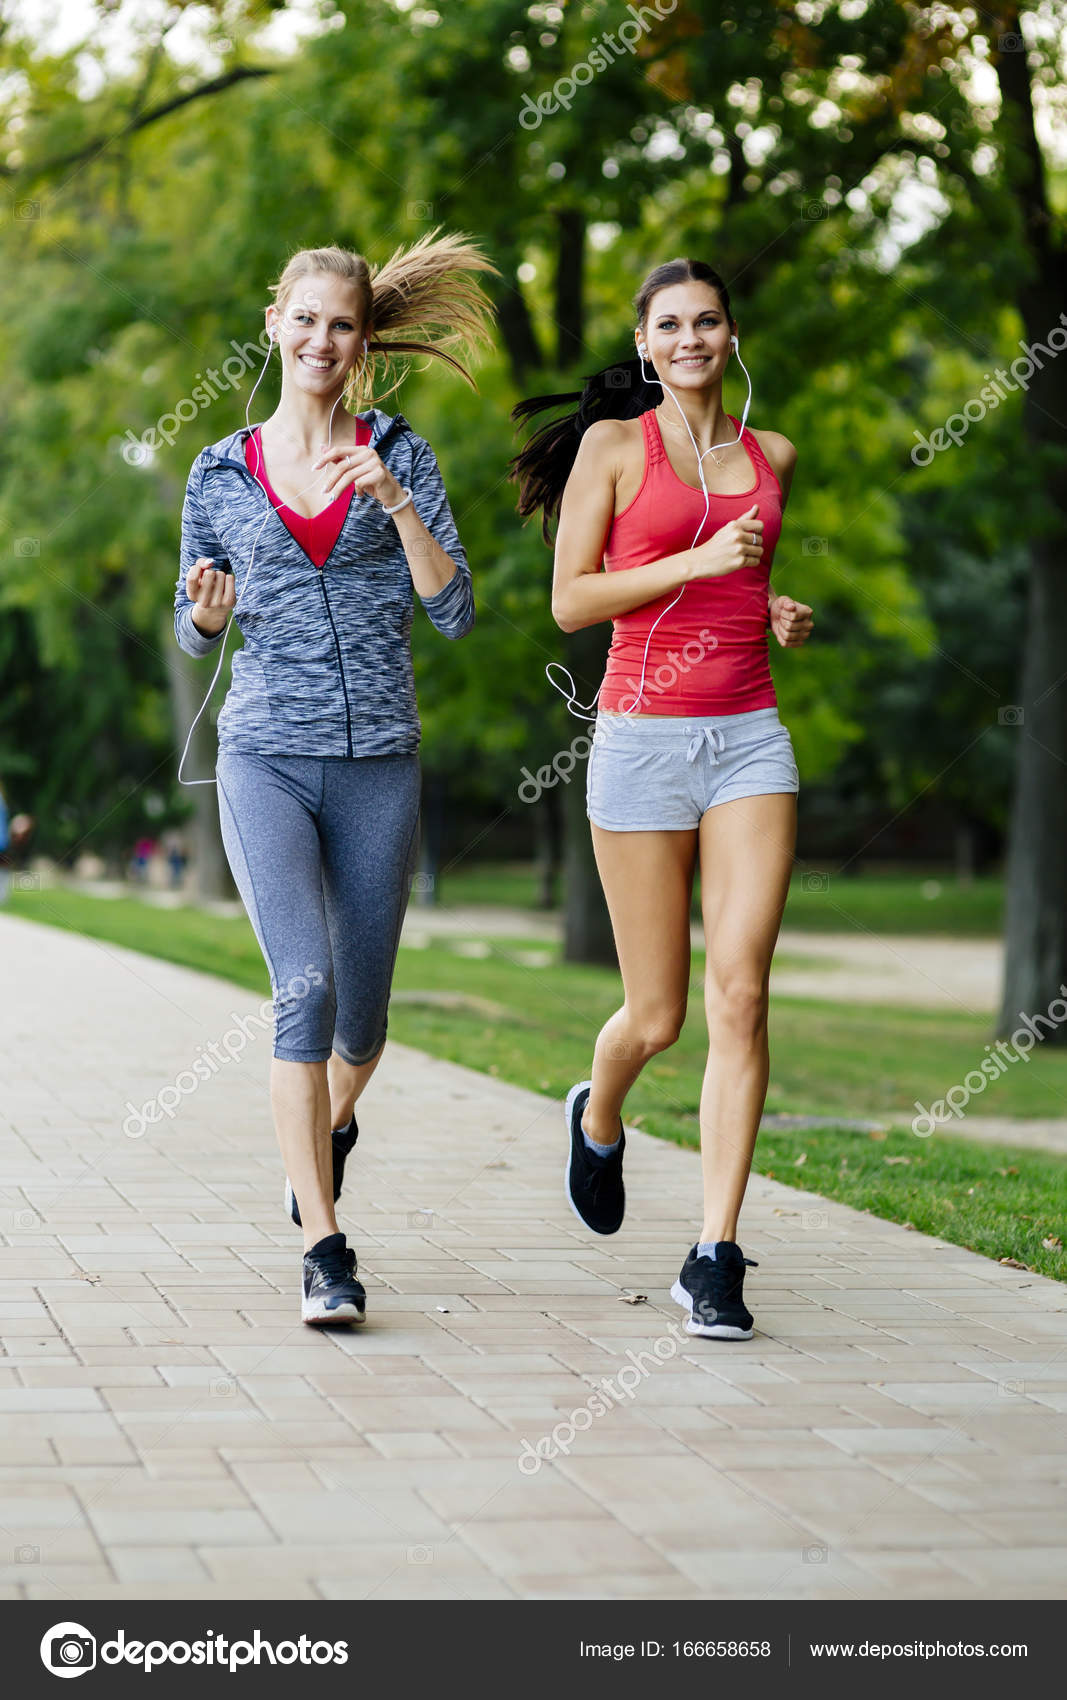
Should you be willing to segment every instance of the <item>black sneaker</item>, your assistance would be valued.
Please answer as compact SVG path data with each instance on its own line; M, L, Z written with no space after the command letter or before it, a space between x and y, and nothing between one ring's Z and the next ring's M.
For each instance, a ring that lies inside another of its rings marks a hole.
M727 1339L751 1339L753 1334L753 1317L744 1304L743 1289L745 1266L759 1266L755 1261L744 1257L736 1242L717 1242L714 1248L715 1256L697 1255L696 1245L689 1253L678 1278L671 1290L671 1297L691 1313L686 1326L690 1334Z
M356 1254L354 1249L347 1247L345 1234L337 1233L321 1240L303 1256L302 1321L315 1325L337 1323L362 1323L365 1319L365 1290L356 1276Z
M345 1162L359 1136L354 1112L347 1128L332 1133L333 1158L333 1176L334 1188L333 1197L335 1204L341 1195ZM299 1227L301 1222L298 1206L290 1181L287 1176L285 1194L285 1208L292 1221Z
M620 1119L620 1137L617 1149L603 1156L588 1149L580 1122L592 1087L587 1080L574 1086L566 1099L565 1120L571 1142L565 1169L565 1194L574 1214L588 1227L599 1234L608 1235L617 1232L624 1220L625 1196L622 1174L622 1162L626 1136Z

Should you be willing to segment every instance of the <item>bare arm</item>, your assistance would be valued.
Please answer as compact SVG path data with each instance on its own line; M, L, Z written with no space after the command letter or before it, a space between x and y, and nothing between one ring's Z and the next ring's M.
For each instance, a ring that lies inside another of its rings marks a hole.
M806 641L813 629L813 612L810 606L798 603L791 597L777 595L769 581L767 625L782 647L798 647ZM761 445L777 476L781 487L783 512L789 495L797 459L797 450L781 433L761 433Z
M760 446L778 478L782 494L781 506L783 514L788 500L797 460L797 451L793 444L782 434L774 432L761 432L759 436ZM777 598L772 585L768 582L768 605L772 604Z
M705 543L623 571L607 572L602 568L603 552L614 518L616 492L627 436L620 421L606 420L592 424L583 436L563 497L556 543L551 613L562 630L570 632L615 618L675 590L690 580L730 572L758 559L762 551L762 520L755 517L756 508L725 526ZM747 540L754 534L759 539L755 547Z

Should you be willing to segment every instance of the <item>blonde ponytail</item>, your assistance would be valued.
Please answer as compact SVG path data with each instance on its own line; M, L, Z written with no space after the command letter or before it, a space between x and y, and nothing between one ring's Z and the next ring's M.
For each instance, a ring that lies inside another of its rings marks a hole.
M348 377L343 402L348 411L358 412L369 402L376 378L391 379L385 392L378 391L378 401L397 390L414 358L423 354L446 362L473 387L477 387L462 360L474 358L480 346L492 345L493 305L473 274L480 272L501 275L477 245L462 233L438 235L439 226L408 247L399 247L381 267L372 267L360 254L336 247L300 250L289 259L277 283L271 286L277 308L283 311L299 279L309 273L328 272L351 282L359 294L361 318L370 326L367 360L357 362Z

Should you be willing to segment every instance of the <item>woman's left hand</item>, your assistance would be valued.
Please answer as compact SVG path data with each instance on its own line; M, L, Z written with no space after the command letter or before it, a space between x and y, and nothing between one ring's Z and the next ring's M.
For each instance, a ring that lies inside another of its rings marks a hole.
M799 603L787 596L779 595L769 603L769 614L772 632L782 647L795 647L804 643L811 634L813 626L813 612L810 607Z
M374 449L367 445L324 445L313 464L314 469L325 468L323 491L332 501L352 484L358 496L370 495L385 506L394 506L403 499L403 489L386 467Z

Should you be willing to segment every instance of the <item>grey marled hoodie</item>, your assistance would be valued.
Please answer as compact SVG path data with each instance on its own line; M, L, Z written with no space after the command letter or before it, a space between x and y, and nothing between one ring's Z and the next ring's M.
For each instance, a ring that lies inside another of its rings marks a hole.
M234 616L245 642L232 658L232 682L218 720L219 746L258 753L348 757L417 751L421 736L410 647L414 595L410 568L394 522L373 498L353 496L337 542L322 569L318 569L282 522L244 462L245 427L200 451L190 471L183 511L174 618L177 641L186 652L199 658L214 653L224 638L197 631L184 581L199 556L229 562L235 573L237 604ZM441 592L421 600L433 624L449 639L464 636L475 622L471 575L432 448L403 419L374 409L360 416L372 425L371 443L398 482L412 489L414 508L436 542L457 563L457 571Z

